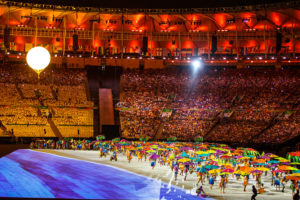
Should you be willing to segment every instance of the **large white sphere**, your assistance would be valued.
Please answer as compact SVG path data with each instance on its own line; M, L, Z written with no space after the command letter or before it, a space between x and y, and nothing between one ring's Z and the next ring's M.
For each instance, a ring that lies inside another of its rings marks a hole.
M35 47L31 49L30 49L28 53L27 52L26 60L29 66L35 70L39 72L46 68L50 62L50 55L48 51L48 50L43 47Z

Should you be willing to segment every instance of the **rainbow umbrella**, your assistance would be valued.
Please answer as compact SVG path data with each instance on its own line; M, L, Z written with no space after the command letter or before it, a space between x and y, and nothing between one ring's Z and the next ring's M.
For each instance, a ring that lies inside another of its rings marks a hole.
M230 175L232 173L227 172L223 172L218 175Z

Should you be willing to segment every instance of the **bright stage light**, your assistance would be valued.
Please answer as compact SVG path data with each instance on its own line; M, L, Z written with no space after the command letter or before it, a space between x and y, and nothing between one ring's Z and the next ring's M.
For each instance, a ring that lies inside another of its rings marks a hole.
M201 67L201 62L198 60L194 60L193 62L192 60L192 65L194 69L197 69Z
M50 62L50 55L48 51L48 50L43 47L35 47L31 49L30 49L28 53L27 52L26 60L29 66L33 69L39 74L42 70L46 68Z

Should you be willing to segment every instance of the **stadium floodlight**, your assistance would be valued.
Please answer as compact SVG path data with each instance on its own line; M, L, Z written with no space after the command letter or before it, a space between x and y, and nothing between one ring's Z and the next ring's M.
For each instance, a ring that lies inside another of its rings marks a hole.
M201 62L198 60L193 60L192 63L192 65L194 69L195 70L199 69L201 66Z
M51 58L49 53L48 50L43 47L35 47L31 49L30 49L26 56L26 60L29 66L37 72L38 74L39 75L41 71L42 71L49 65Z

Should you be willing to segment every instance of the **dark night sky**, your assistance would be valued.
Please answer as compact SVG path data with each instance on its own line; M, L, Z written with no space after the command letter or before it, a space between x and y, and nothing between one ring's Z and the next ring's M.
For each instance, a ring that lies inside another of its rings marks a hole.
M290 1L288 0L191 0L187 1L183 0L71 0L14 0L16 2L25 2L32 3L30 2L45 4L63 5L82 6L99 7L122 8L210 8L215 7L249 5L261 4L266 3L281 2Z

